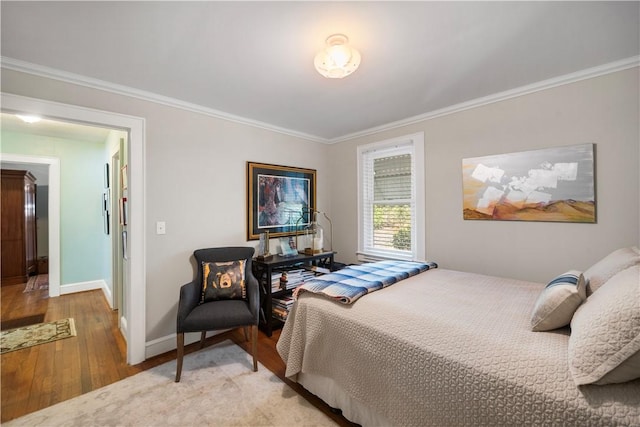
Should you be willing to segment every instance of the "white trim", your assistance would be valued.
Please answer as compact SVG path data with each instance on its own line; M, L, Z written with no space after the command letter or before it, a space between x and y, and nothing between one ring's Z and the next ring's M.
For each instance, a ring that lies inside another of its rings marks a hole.
M43 164L48 165L48 183L49 189L48 206L49 252L48 256L49 266L49 297L56 297L60 295L60 167L58 158L44 157L29 155L13 154L7 153L0 155L3 162L35 164Z
M125 316L129 327L126 334L127 348L127 363L136 364L145 361L146 322L146 264L145 212L146 206L145 193L145 122L143 118L39 99L26 97L1 92L1 103L3 111L22 112L71 121L92 124L129 131L129 177L130 217L129 234L130 238L129 249L129 258L130 266L128 286L125 297L128 302ZM50 217L50 228L54 223L59 225L59 214L57 218ZM50 258L50 268L57 268L52 264L54 260ZM60 274L58 270L52 274ZM50 199L55 197L50 193ZM57 264L59 269L59 258ZM54 167L59 173L59 169Z
M106 282L102 279L97 280L80 282L69 284L65 284L60 286L60 294L62 295L93 290L102 290L104 291L107 287Z
M635 56L618 61L560 76L517 88L464 102L426 113L346 135L332 139L328 142L332 144L370 135L389 130L429 120L498 102L544 90L624 70L640 66L640 56Z
M364 233L362 217L364 208L362 190L363 154L373 150L384 150L410 143L412 155L415 167L415 210L412 242L415 246L412 254L408 255L407 259L425 260L425 241L426 223L425 212L426 208L425 193L425 170L424 132L418 132L413 134L396 137L372 143L357 146L357 198L358 232L358 248L357 252L359 259L369 257L373 259L405 259L397 252L387 254L383 251L367 252L364 248Z
M122 316L120 316L120 320L119 325L121 332L122 330L123 335L125 338L129 336L128 331L128 325L126 317Z
M106 281L102 280L103 283L102 288L103 293L107 302L109 306L112 311L114 308L113 299L113 295L110 288L109 287L106 282Z
M61 81L139 99L185 110L217 118L279 133L315 142L328 143L328 139L280 127L263 122L235 115L218 110L150 92L89 77L39 65L8 57L1 56L0 60L3 68Z
M564 75L457 104L447 107L364 130L329 139L276 126L187 102L157 94L80 75L3 56L0 56L0 63L2 68L57 80L149 101L238 123L288 135L315 142L333 144L432 119L505 100L564 85L640 66L640 56L635 56Z
M174 350L177 348L177 333L173 333L153 340L146 343L146 357L148 358ZM195 342L200 342L201 332L195 332L193 333L185 333L185 346ZM209 337L217 335L227 331L228 330L221 330L219 331L208 331L206 337Z

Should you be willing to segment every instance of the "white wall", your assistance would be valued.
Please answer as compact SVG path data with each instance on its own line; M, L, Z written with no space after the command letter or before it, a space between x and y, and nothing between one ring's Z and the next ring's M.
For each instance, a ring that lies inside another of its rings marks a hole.
M252 161L317 169L317 205L331 214L328 181L328 169L327 146L293 137L147 101L19 72L2 70L2 92L49 100L144 118L146 132L145 159L146 207L146 341L163 340L175 333L175 326L179 287L193 278L195 266L191 259L193 250L206 247L234 245L257 245L257 241L246 242L246 161ZM155 235L156 221L166 221L166 235Z
M356 146L420 131L425 132L426 185L426 227L427 259L438 262L441 267L542 282L569 269L586 269L594 262L618 247L638 245L640 241L639 208L639 68L623 71L562 86L460 112L331 146L329 152L331 160L330 187L341 191L331 191L337 250L341 261L354 262L357 245L356 190ZM462 219L462 181L461 162L463 158L577 144L596 143L596 182L597 224L493 221L466 221Z
M416 132L425 131L427 200L426 215L427 258L437 261L444 268L448 268L541 281L571 268L584 269L614 248L639 244L639 199L638 68L551 89L330 146L134 98L9 70L2 71L2 91L145 118L146 122L146 203L146 341L164 340L174 333L179 286L191 280L195 269L190 256L196 248L246 244L246 161L254 161L317 169L317 205L333 219L337 261L354 262L357 244L356 191L356 145ZM462 221L461 158L583 143L596 142L598 224ZM167 235L155 235L155 221L166 221Z

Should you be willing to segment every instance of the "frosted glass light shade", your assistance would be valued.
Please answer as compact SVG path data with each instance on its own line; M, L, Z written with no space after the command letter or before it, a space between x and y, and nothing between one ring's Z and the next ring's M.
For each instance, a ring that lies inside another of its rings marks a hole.
M314 62L315 67L318 72L325 77L330 78L342 78L347 76L354 72L359 67L361 60L360 54L356 49L352 48L348 45L348 39L345 35L339 34L335 34L328 37L326 41L327 47L316 55Z

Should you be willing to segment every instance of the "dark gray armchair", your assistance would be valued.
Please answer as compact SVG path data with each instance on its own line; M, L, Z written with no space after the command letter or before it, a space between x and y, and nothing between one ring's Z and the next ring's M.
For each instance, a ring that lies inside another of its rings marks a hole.
M184 333L189 332L201 332L200 349L203 346L207 331L230 329L244 327L245 338L249 341L248 332L250 326L251 332L253 363L253 371L257 371L257 341L259 314L259 292L258 283L252 273L252 257L255 249L248 247L223 247L195 250L194 254L197 264L197 276L193 281L181 287L177 321L177 361L176 382L180 381L184 352ZM201 303L203 276L202 262L224 262L233 261L246 259L245 269L246 299L236 299L220 300Z

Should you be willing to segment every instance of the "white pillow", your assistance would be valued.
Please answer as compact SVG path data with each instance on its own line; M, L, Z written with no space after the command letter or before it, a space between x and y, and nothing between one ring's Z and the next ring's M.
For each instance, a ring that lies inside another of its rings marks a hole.
M618 249L599 261L584 272L584 276L587 283L587 295L590 295L594 292L608 280L619 272L640 263L640 250L636 247Z
M537 300L532 313L531 322L532 331L546 331L564 327L570 323L575 311L586 298L586 287L584 278L581 272L572 270L555 278L549 282Z
M640 265L635 265L615 275L581 305L575 313L571 322L571 333L568 349L570 371L576 384L604 384L626 382L640 377Z

